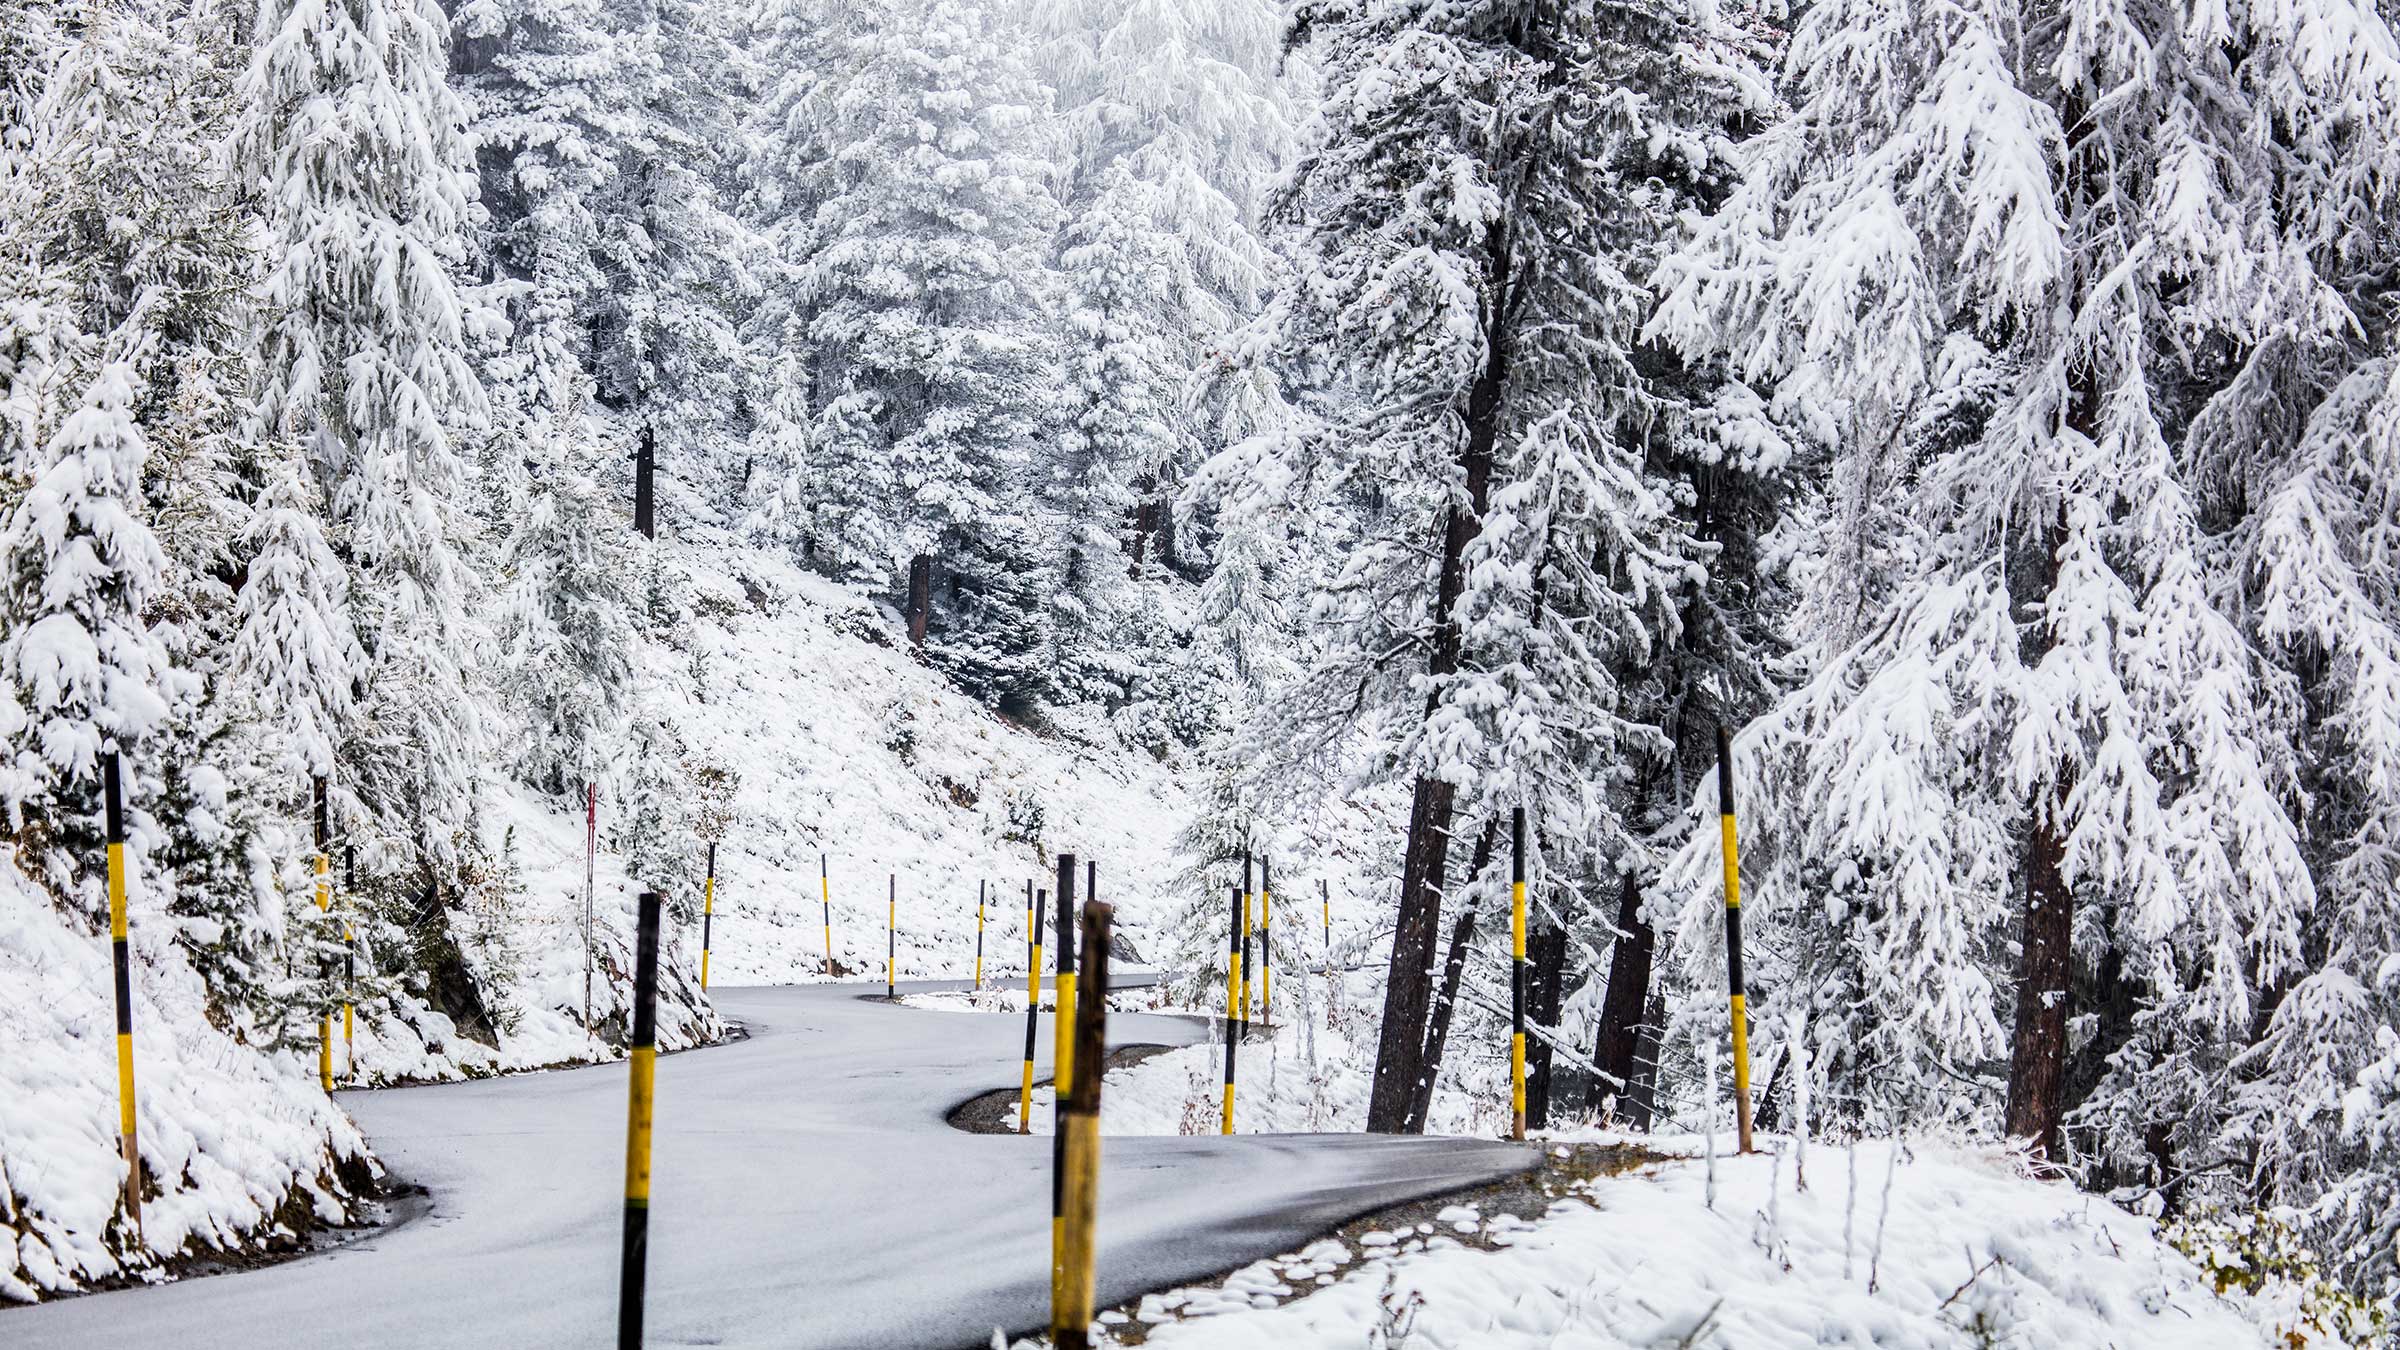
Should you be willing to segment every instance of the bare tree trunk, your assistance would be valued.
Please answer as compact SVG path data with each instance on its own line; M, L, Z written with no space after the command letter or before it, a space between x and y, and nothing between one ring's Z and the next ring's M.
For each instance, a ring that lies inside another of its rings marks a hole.
M1156 494L1158 486L1154 479L1146 476L1134 483L1136 502L1129 512L1130 537L1128 549L1130 574L1137 579L1142 576L1151 538L1157 531L1165 506Z
M1637 1045L1649 992L1656 934L1642 917L1640 884L1630 872L1622 880L1616 925L1620 933L1612 947L1610 969L1594 1051L1595 1067L1618 1080L1615 1084L1596 1077L1590 1088L1589 1106L1597 1115L1606 1096L1614 1092L1622 1100L1633 1077Z
M907 619L910 642L916 654L921 658L925 648L929 619L932 559L931 554L918 554L910 560L908 580Z
M1444 780L1420 776L1414 783L1401 890L1367 1123L1368 1132L1403 1132L1420 1073L1431 997L1432 966L1457 788ZM1453 503L1445 515L1436 595L1432 605L1428 674L1433 677L1426 710L1429 719L1438 706L1444 684L1459 670L1463 641L1456 610L1464 585L1463 554L1478 533L1486 506L1509 360L1508 329L1511 295L1510 248L1505 223L1495 223L1487 233L1494 295L1486 316L1489 339L1486 362L1468 395L1461 458L1465 501Z
M1532 944L1531 988L1528 994L1528 1017L1531 1024L1556 1033L1563 996L1564 968L1568 944L1565 928L1553 924L1534 934ZM1549 1039L1530 1036L1527 1048L1527 1122L1529 1128L1546 1128L1549 1123L1554 1045Z

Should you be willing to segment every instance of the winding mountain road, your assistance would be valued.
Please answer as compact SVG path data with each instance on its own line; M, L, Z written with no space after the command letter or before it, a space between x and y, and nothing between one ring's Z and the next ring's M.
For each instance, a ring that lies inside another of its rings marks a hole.
M1049 1139L964 1133L946 1125L946 1112L969 1095L1013 1082L1022 1048L1023 1017L897 1007L861 997L862 986L818 985L714 990L720 1011L748 1026L747 1041L660 1059L649 1280L648 1343L661 1346L862 1347L920 1350L988 1346L995 1327L1021 1333L1048 1319ZM449 1085L342 1094L394 1176L430 1190L424 1215L346 1246L265 1268L0 1312L0 1343L12 1347L312 1347L593 1347L613 1340L627 1071L618 1064ZM1103 1146L1098 1289L1103 1306L1293 1248L1310 1236L1376 1208L1502 1178L1535 1162L1529 1149L1489 1142L1368 1136L1111 1137ZM1190 1019L1121 1014L1110 1017L1111 1042L1190 1043L1205 1033ZM1051 1037L1046 1016L1039 1039L1045 1066ZM905 992L962 988L921 982Z

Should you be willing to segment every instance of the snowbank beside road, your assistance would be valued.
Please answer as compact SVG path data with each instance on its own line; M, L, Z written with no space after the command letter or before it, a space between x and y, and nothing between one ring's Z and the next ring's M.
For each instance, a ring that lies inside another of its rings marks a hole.
M357 1128L315 1085L313 1067L239 1043L212 1021L203 982L182 955L173 920L151 907L138 886L129 897L138 1136L148 1181L140 1245L122 1228L115 1015L106 928L74 923L9 867L0 869L0 1136L0 1300L25 1301L114 1279L152 1277L161 1269L153 1252L173 1257L252 1250L288 1237L304 1222L341 1222L351 1217L371 1165Z
M1452 1206L1421 1226L1356 1234L1239 1271L1221 1285L1145 1299L1135 1321L1159 1350L1402 1346L1417 1350L1733 1350L1796 1350L1827 1345L1898 1347L2040 1347L2044 1350L2220 1350L2287 1345L2288 1311L2276 1302L2217 1295L2194 1264L2157 1238L2154 1223L2065 1186L2030 1180L2001 1152L1868 1141L1855 1149L1812 1147L1806 1192L1796 1191L1790 1157L1718 1158L1713 1192L1706 1162L1690 1158L1581 1182L1523 1223L1477 1207Z

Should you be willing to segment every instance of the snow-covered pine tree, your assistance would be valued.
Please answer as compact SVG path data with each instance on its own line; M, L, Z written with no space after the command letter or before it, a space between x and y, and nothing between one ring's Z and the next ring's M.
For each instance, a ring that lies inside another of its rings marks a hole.
M601 265L608 282L593 320L595 393L601 407L639 417L654 430L660 459L659 491L673 519L728 521L740 519L740 501L752 486L751 458L741 451L756 419L761 382L739 332L742 316L762 292L754 271L761 244L731 211L740 111L757 77L728 32L726 10L699 0L646 0L608 7L630 115L616 152L617 172L596 197Z
M145 740L161 726L169 712L163 688L173 677L168 653L144 621L167 566L164 556L137 509L145 448L137 418L139 353L108 345L128 341L127 329L103 339L78 342L67 378L80 387L79 404L43 441L30 439L30 424L10 419L9 472L26 486L0 531L0 578L4 578L7 625L0 661L9 699L0 720L11 749L6 791L12 828L33 844L30 860L56 896L73 898L90 913L106 912L96 860L102 855L101 758L112 751L124 754L135 802L146 796Z
M494 362L490 382L496 403L529 406L570 356L595 378L603 405L640 414L653 425L669 470L713 449L718 430L740 423L747 382L734 333L735 307L747 291L748 235L718 203L734 121L732 107L746 77L716 8L675 0L609 6L579 0L476 0L458 10L455 66L471 115L495 269L513 284L513 338ZM705 496L678 505L714 510L721 504Z
M2078 1151L2163 1181L2195 1163L2231 1101L2229 1070L2265 994L2298 973L2297 937L2318 903L2303 851L2295 692L2230 618L2222 585L2246 505L2199 431L2248 404L2295 353L2337 353L2360 320L2343 288L2355 237L2331 223L2374 209L2400 92L2389 31L2364 4L2286 12L2111 8L2064 19L2000 5L1917 13L1835 2L1802 15L1785 64L1795 115L1757 140L1745 184L1674 264L1660 331L1688 353L1720 352L1835 449L1828 543L1813 560L1811 678L1740 739L1736 780L1753 791L1746 908L1822 1035L1839 1096L1867 1127L1945 1117L2006 1126L2060 1161ZM1674 868L1695 979L1715 917L1714 841L1696 838ZM2259 137L2268 125L2360 128L2357 136Z
M1172 285L1145 306L1152 327L1180 368L1194 372L1256 311L1276 280L1276 258L1261 232L1261 209L1268 184L1287 154L1293 136L1289 84L1278 70L1282 14L1266 0L1040 0L1026 8L1037 72L1052 86L1068 136L1060 187L1062 205L1079 227L1097 214L1124 217L1108 200L1139 192L1151 239L1143 246L1170 264ZM1134 555L1174 563L1171 503L1191 469L1222 445L1199 442L1209 423L1186 413L1167 424L1173 434L1119 469L1139 498L1130 531Z
M526 448L539 468L524 519L508 543L504 557L498 658L505 694L533 732L520 745L512 767L523 781L548 794L580 798L585 785L607 778L623 737L633 687L631 579L637 574L621 516L612 509L592 471L605 443L593 436L578 407L570 404L557 421L536 423L546 442Z
M229 676L256 701L281 749L286 770L296 781L331 775L342 730L351 714L353 690L367 664L349 622L349 586L346 572L324 535L312 477L296 450L269 461L256 508L240 542L249 563L238 602L239 622L230 651Z
M1662 733L1627 716L1618 669L1675 636L1679 594L1699 580L1691 542L1643 474L1641 444L1655 408L1631 354L1646 305L1634 257L1662 233L1671 204L1644 187L1654 162L1704 167L1721 152L1707 120L1721 80L1696 48L1693 16L1671 2L1608 8L1535 2L1393 7L1337 2L1300 5L1294 27L1325 75L1323 110L1279 210L1299 237L1294 282L1270 311L1294 381L1306 387L1325 428L1253 460L1305 512L1335 502L1339 518L1312 526L1310 540L1334 559L1314 586L1312 622L1323 637L1306 670L1252 726L1252 746L1280 767L1342 762L1356 780L1411 782L1413 798L1369 1128L1403 1129L1425 1039L1434 948L1455 820L1484 820L1537 792L1557 835L1623 846L1613 781L1587 793L1568 786L1638 749L1658 754Z
M446 80L449 23L434 0L342 0L320 5L271 0L260 9L251 66L241 81L235 159L262 191L271 259L259 335L256 423L263 438L289 433L303 444L339 528L332 535L352 572L352 622L370 661L363 694L338 746L343 781L385 834L437 875L456 872L469 832L485 741L468 677L477 649L468 625L459 538L465 472L455 437L484 414L483 390L467 357L466 318L454 275L474 187L462 105Z
M102 523L119 510L142 530L97 544L108 565L143 574L138 619L151 648L149 686L161 704L144 737L122 736L134 795L161 808L136 852L200 956L197 964L230 1010L279 932L277 900L253 869L261 822L253 798L258 742L249 707L223 679L222 650L233 622L234 541L248 515L237 477L236 401L254 260L232 185L219 170L216 151L225 129L231 61L224 33L190 12L131 5L92 11L51 67L27 131L5 248L30 264L17 275L59 300L56 361L43 379L63 398L85 379L83 419L111 429L74 457L97 504L64 508L75 529L116 533ZM97 465L110 458L134 463L138 479L116 484ZM19 462L22 472L69 474L69 464ZM57 841L80 848L95 837L80 827ZM94 871L88 857L57 860L78 874ZM84 546L50 538L68 561ZM30 437L42 414L35 409L22 426Z
M587 0L472 0L456 10L453 67L475 145L485 226L479 237L511 320L505 341L488 344L481 368L492 412L484 437L484 509L494 527L514 532L527 515L526 499L538 477L526 463L525 444L548 439L534 422L552 426L592 361L590 334L608 282L601 265L597 199L623 169L621 149L634 121L616 43L605 27L610 7Z
M1043 693L1047 619L1043 602L1058 549L1034 511L1033 446L1056 416L1039 371L1055 358L1047 257L1056 219L1036 124L1047 99L977 6L954 0L841 15L826 27L829 68L805 101L816 119L805 130L831 157L809 165L800 182L812 209L806 253L785 303L814 346L814 546L831 569L906 593L912 632L979 699L1015 704Z
M1121 701L1156 655L1128 650L1128 619L1135 603L1123 539L1137 504L1135 484L1168 482L1171 471L1190 460L1192 439L1182 404L1188 338L1175 326L1189 282L1183 250L1157 223L1160 194L1120 166L1106 171L1102 187L1065 233L1060 259L1069 310L1064 342L1069 378L1064 432L1044 495L1057 514L1065 545L1059 588L1051 599L1059 696L1072 700Z
M2249 494L2261 504L2237 543L2250 630L2302 691L2303 780L2313 805L2307 848L2320 902L2297 934L2303 975L2263 996L2264 1034L2235 1067L2242 1082L2225 1146L2248 1162L2249 1179L2263 1199L2306 1208L2318 1247L2360 1291L2385 1298L2400 1290L2400 1233L2391 1218L2400 1183L2400 1018L2395 1018L2393 955L2400 943L2390 898L2400 886L2400 366L2387 325L2380 351L2340 378L2312 411L2290 451Z

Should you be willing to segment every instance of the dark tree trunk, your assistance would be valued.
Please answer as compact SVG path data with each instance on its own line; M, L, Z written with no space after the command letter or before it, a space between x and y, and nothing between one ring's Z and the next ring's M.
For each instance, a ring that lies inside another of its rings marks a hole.
M1622 881L1616 925L1620 933L1614 942L1594 1054L1595 1067L1618 1081L1595 1078L1590 1090L1590 1108L1598 1115L1606 1095L1617 1094L1621 1112L1627 1084L1631 1084L1645 1006L1648 1001L1655 942L1653 929L1642 917L1639 880L1629 872Z
M1401 1132L1421 1135L1430 1119L1430 1099L1439 1074L1467 953L1471 946L1476 911L1472 905L1456 922L1438 997L1432 1009L1426 1044L1420 1059L1420 1071L1409 1100L1407 1123ZM1471 864L1470 881L1480 878L1490 863L1498 840L1499 819L1488 819L1478 837Z
M914 650L921 658L926 643L929 617L932 567L931 554L918 554L909 563L907 613L909 639Z
M1430 1116L1430 1099L1441 1067L1467 952L1471 946L1477 914L1472 905L1456 919L1442 978L1440 995L1432 1008L1427 1042L1416 1087L1410 1099L1408 1116L1401 1133L1423 1134Z
M429 881L417 908L419 964L428 972L427 1003L450 1019L460 1035L487 1046L497 1046L497 1035L481 990L467 964L437 884Z
M1145 477L1134 485L1138 500L1130 513L1130 538L1128 547L1130 574L1136 578L1142 577L1152 536L1158 533L1162 519L1166 513L1165 502L1156 495L1157 483Z
M1532 941L1528 1016L1530 1024L1556 1033L1564 990L1567 935L1563 927L1553 925L1536 932ZM1527 1049L1527 1111L1529 1128L1546 1128L1549 1124L1554 1046L1549 1039L1529 1035Z
M1655 1088L1660 1046L1666 1014L1663 996L1653 994L1649 1000L1637 1029L1634 1051L1626 1088L1619 1096L1617 1118L1625 1128L1648 1130L1655 1116Z
M1404 1131L1420 1072L1431 999L1432 967L1456 792L1449 782L1421 776L1414 782L1400 897L1367 1121L1368 1132L1392 1133ZM1478 532L1486 508L1509 362L1508 328L1511 305L1510 249L1505 224L1495 223L1487 233L1493 298L1485 315L1489 337L1486 362L1468 395L1460 460L1465 502L1454 501L1445 516L1436 594L1430 613L1428 718L1439 705L1444 686L1460 667L1462 639L1456 611L1464 583L1463 554Z
M2007 1133L2030 1141L2036 1153L2053 1162L2064 1162L2060 1133L2067 1106L2067 1032L2070 1010L2074 898L2063 874L2066 846L2061 815L2075 783L2064 765L2045 799L2030 803L2032 817L2025 846L2026 894L2015 1027L2005 1116ZM2080 219L2097 198L2095 169L2090 160L2092 125L2081 99L2069 96L2060 110L2069 136L2060 191L2062 217ZM2070 359L2065 421L2070 430L2097 441L2103 392L2090 362ZM2040 566L2018 570L2038 578L2038 592L2014 595L2021 611L2047 600L2056 590L2063 519L2052 519L2040 547ZM2054 644L2046 626L2039 619L2027 627L2021 657L2030 669ZM2071 282L2080 291L2097 279L2084 274Z
M1410 1106L1423 1072L1422 1059L1431 1000L1431 968L1440 915L1455 789L1449 783L1421 778L1415 783L1405 855L1401 904L1387 971L1387 987L1367 1122L1368 1132L1397 1133L1406 1131Z
M2064 1112L2063 1082L2067 1043L2073 900L2062 873L2066 845L2054 817L2055 801L2034 823L2027 845L2027 887L2014 1042L2009 1079L2005 1130L2030 1141L2041 1157L2062 1161L2059 1132Z

